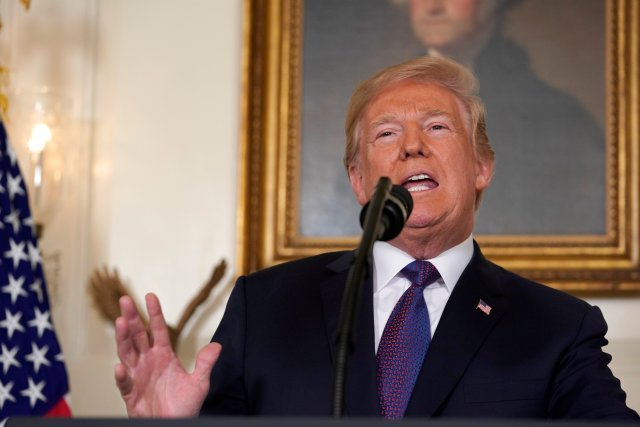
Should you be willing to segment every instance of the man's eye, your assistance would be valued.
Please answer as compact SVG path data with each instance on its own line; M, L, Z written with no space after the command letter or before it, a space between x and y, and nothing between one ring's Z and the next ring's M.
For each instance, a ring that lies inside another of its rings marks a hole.
M393 132L389 131L385 131L378 134L378 138L380 138L389 137L393 135Z
M441 124L435 124L430 127L430 130L441 130L446 129L446 126L445 126Z

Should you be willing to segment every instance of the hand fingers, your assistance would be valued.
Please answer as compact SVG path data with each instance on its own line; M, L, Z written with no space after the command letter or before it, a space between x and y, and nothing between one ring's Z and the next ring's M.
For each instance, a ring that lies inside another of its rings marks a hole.
M115 328L117 352L120 361L126 365L132 367L136 365L138 358L138 354L133 344L131 337L129 333L127 321L122 317L117 317L115 324Z
M154 346L171 346L168 330L157 295L150 293L146 295L145 299L149 316L149 321L150 331Z
M126 318L132 318L137 315L137 311L134 303L131 297L127 295L123 295L125 296L120 297L119 302L120 307L121 315Z
M208 386L210 379L211 370L217 361L223 347L218 343L214 342L207 345L202 349L200 351L197 356L195 368L193 374L199 382Z
M149 337L143 322L135 307L132 299L128 296L124 296L119 299L122 316L125 320L127 324L130 338L133 342L133 344L139 353L144 353L150 348Z

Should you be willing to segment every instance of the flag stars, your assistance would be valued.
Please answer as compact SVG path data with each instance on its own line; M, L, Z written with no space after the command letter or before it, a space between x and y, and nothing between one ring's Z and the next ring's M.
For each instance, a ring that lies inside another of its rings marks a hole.
M24 218L22 222L23 225L28 227L33 228L33 219L30 215L29 217Z
M39 399L46 403L47 400L43 394L42 391L45 385L45 381L44 380L37 384L35 384L33 380L30 376L28 379L28 387L19 393L24 396L29 398L30 402L30 406L33 408Z
M53 327L49 319L50 315L49 311L41 312L38 307L34 307L34 313L35 317L28 322L28 326L37 328L38 333L38 337L41 338L43 333L47 329L53 331Z
M25 261L29 259L25 251L25 242L16 243L13 239L10 239L10 250L4 253L5 258L11 258L13 261L13 269L17 268L21 260L25 260Z
M14 199L16 195L25 195L25 191L22 187L22 178L20 175L14 176L10 174L7 177L7 185L10 197L10 199Z
M9 382L5 385L4 383L0 382L0 408L1 410L4 406L5 402L8 400L13 402L17 402L16 401L15 397L11 394L11 390L13 387L13 382Z
M28 255L31 265L32 269L34 269L34 271L36 267L42 260L40 253L37 247L30 242L27 243L28 251Z
M5 319L0 322L0 327L7 329L7 334L10 340L12 338L14 333L16 330L21 332L25 331L24 327L20 324L20 320L22 316L22 312L17 312L15 315L5 308Z
M9 284L2 287L2 292L6 293L11 295L11 303L15 304L18 297L19 296L27 297L28 296L27 292L23 289L23 285L25 280L24 276L20 277L17 280L12 274L8 274Z
M39 303L43 303L42 279L35 279L33 283L29 285L29 289L36 294Z
M68 410L63 398L68 389L64 362L54 330L52 315L47 299L46 280L44 276L44 255L39 249L36 233L36 225L29 208L27 177L21 175L16 154L7 141L4 125L0 119L0 232L5 237L0 252L0 340L0 427L6 423L6 416L18 412L35 414L44 412L50 404L60 404L62 413Z
M7 141L6 148L7 154L8 154L11 161L11 163L14 167L16 164L16 154L12 147L9 143L9 141Z
M33 363L35 373L37 373L42 365L51 366L50 362L45 356L49 349L47 345L44 345L41 349L32 341L32 352L25 356L25 360Z
M13 366L20 368L21 366L19 362L17 361L16 356L19 348L20 347L16 346L10 350L6 347L4 343L1 344L2 355L0 353L0 362L3 366L3 371L5 376L12 365Z
M4 217L4 221L12 226L14 234L16 234L19 232L21 224L20 223L20 211L18 210L12 210L10 214Z

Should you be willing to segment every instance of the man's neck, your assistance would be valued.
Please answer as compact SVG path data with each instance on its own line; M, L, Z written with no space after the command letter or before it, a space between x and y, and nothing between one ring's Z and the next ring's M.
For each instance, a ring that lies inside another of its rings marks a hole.
M410 255L415 259L431 259L436 257L446 251L458 245L467 239L471 234L471 229L469 232L444 234L440 233L434 233L430 235L423 233L412 233L411 230L405 230L396 238L390 241L389 243Z

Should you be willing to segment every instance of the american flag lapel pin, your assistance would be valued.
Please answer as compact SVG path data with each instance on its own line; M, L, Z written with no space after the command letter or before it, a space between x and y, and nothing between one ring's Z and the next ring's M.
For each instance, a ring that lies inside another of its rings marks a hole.
M484 300L480 299L476 308L482 311L484 314L489 315L491 315L490 314L492 307L487 304Z

